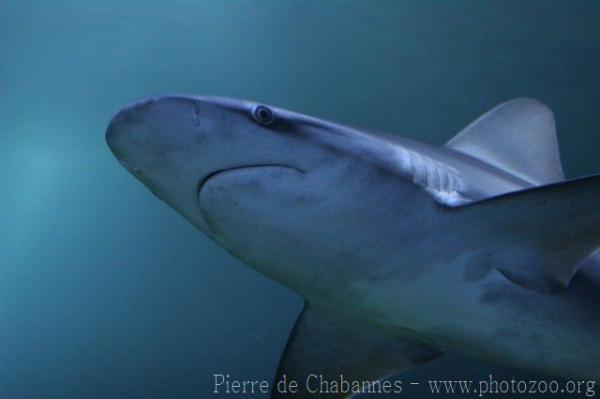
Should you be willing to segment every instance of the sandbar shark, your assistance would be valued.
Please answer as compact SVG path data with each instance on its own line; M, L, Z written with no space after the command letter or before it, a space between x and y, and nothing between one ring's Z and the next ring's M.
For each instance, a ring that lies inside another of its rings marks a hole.
M440 147L400 137L350 127L252 101L213 97L169 95L147 98L126 107L113 117L106 132L107 143L119 161L157 196L229 252L259 272L288 287L305 299L305 306L293 328L276 375L302 380L310 373L332 378L341 375L350 380L376 380L428 361L450 351L520 369L565 378L600 379L600 252L593 254L600 245L600 175L564 180L552 111L537 100L521 98L508 101L488 111Z

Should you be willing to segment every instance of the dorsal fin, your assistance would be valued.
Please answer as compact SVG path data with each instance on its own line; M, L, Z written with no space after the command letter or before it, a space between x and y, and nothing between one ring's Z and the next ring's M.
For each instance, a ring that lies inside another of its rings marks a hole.
M477 119L465 128L447 143L447 147L470 156L507 172L535 185L542 185L564 180L564 176L560 160L553 115L550 109L538 101L525 98L518 98L500 104Z

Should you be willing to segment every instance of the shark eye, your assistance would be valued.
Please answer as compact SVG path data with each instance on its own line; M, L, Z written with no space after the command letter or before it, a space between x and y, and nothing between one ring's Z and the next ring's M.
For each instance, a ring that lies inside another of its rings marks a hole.
M262 125L268 125L273 122L275 118L274 114L271 109L263 105L259 105L253 108L252 114L256 122Z

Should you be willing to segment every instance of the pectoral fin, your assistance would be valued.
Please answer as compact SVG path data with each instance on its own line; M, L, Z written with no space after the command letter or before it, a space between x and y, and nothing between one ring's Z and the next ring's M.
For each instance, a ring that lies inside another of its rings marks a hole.
M292 332L280 363L278 372L273 387L272 398L286 397L290 392L281 392L284 385L281 381L285 380L288 386L291 381L297 381L299 391L292 397L336 398L351 397L355 392L330 392L322 392L320 381L340 381L342 375L345 381L376 381L383 377L402 371L440 356L442 352L424 343L384 335L372 327L354 322L308 304L300 315ZM328 384L331 389L334 384Z
M567 288L571 279L581 265L600 245L600 175L596 175L505 194L451 210L457 216L455 229L460 230L460 223L466 223L477 228L477 234L491 234L496 243L509 242L504 251L496 251L498 268L508 279L522 286L546 293L557 293Z

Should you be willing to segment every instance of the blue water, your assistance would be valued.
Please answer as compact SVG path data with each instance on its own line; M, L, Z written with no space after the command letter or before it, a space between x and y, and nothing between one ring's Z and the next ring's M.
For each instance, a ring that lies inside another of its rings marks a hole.
M271 379L301 300L224 252L152 195L116 162L103 141L109 117L123 105L141 97L169 92L219 95L253 99L343 123L399 134L440 145L488 108L513 97L526 96L540 99L555 111L564 166L569 177L600 172L600 3L596 1L372 1L78 2L19 2L2 0L0 4L0 399L209 398L213 373L228 373L238 378ZM499 378L530 375L451 355L406 374L406 380L487 378L490 373ZM404 397L430 397L421 387Z

